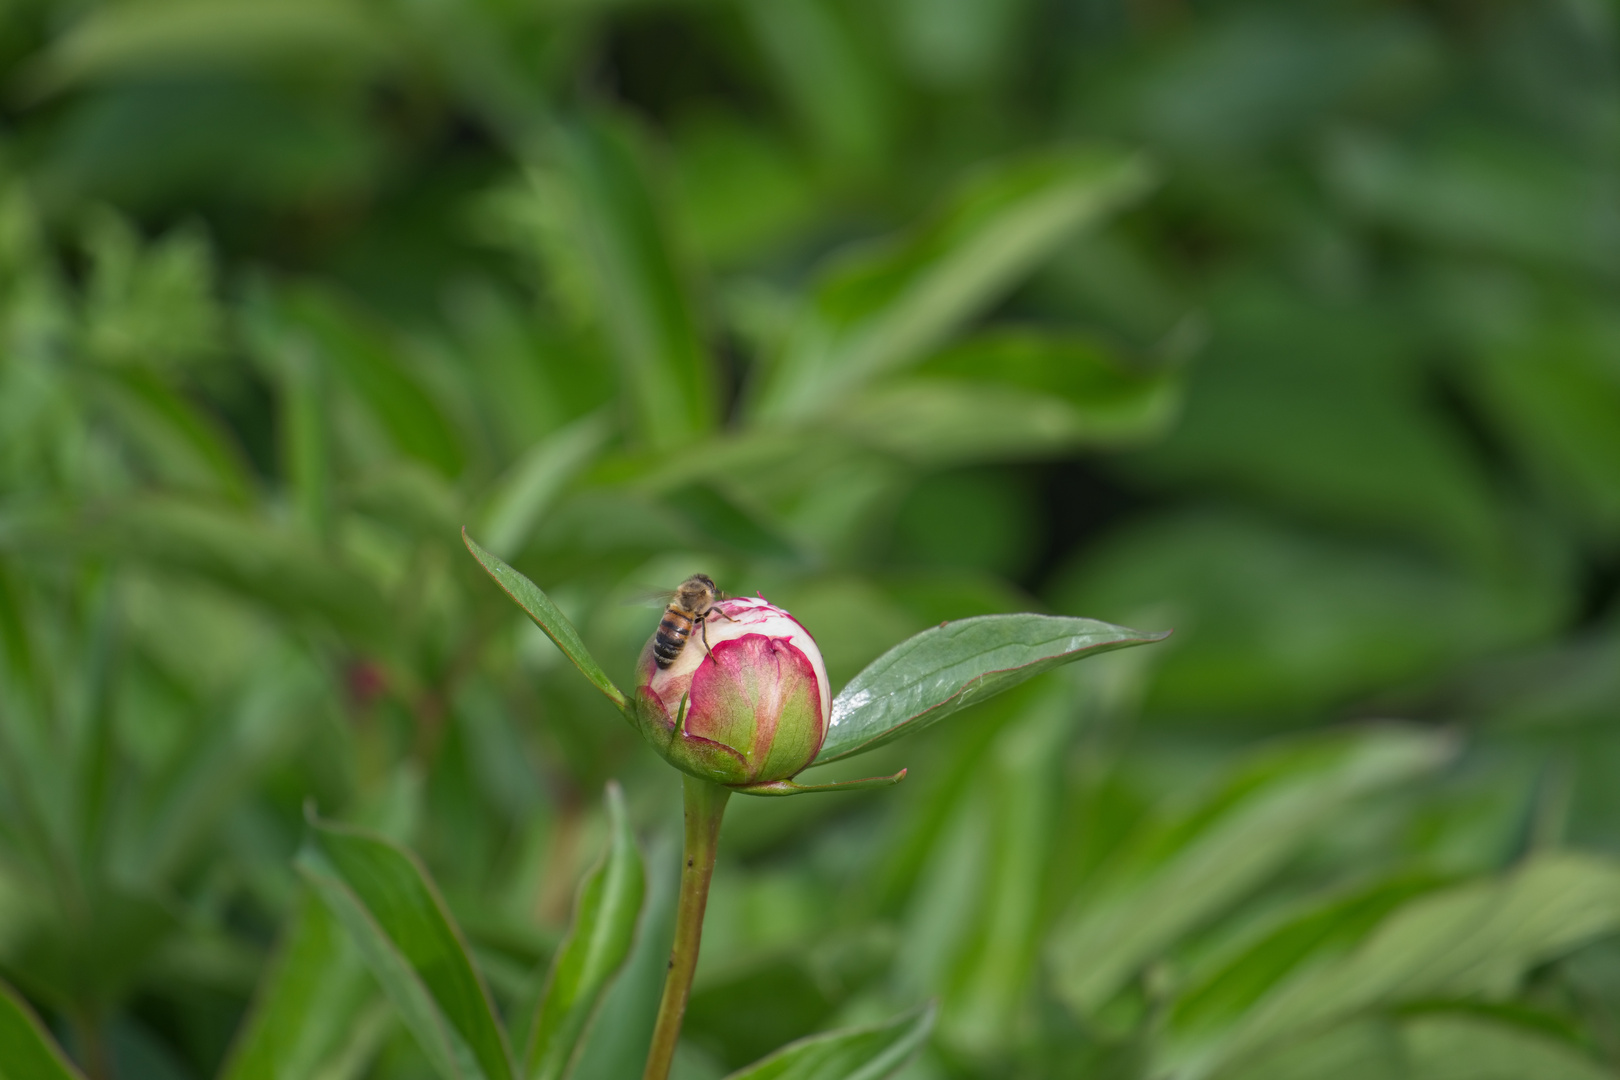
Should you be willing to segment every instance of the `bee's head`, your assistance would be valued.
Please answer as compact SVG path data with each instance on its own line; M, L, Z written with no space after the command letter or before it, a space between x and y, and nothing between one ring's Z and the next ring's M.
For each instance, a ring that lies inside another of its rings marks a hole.
M719 598L719 592L714 582L709 576L702 574L694 574L685 581L676 592L683 606L691 610L705 608Z

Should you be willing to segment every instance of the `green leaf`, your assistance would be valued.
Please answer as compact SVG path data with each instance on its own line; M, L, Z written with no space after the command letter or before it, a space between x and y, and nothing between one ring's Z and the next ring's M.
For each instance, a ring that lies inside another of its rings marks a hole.
M1226 1032L1211 1039L1172 1043L1167 1058L1198 1077L1307 1032L1321 1029L1375 1007L1442 997L1502 996L1513 989L1526 970L1620 928L1620 862L1591 856L1556 853L1537 857L1500 879L1472 882L1414 900L1386 919L1355 951L1333 962L1313 965L1275 987Z
M36 92L56 90L77 83L157 71L173 75L186 70L217 71L223 65L277 61L306 65L318 54L341 59L352 70L363 60L374 63L386 53L379 43L386 39L376 20L366 17L364 5L296 0L267 7L252 3L211 0L159 0L136 9L97 9L80 19L56 43L33 74Z
M584 1036L572 1074L575 1080L612 1080L639 1075L647 1055L666 976L674 935L680 876L680 804L678 796L667 801L666 828L649 841L647 893L634 944L622 970L606 994L597 1015Z
M171 761L163 786L155 792L150 809L138 815L126 814L125 824L140 826L123 832L123 842L110 852L109 866L121 881L139 882L155 890L168 889L207 841L218 835L223 821L262 777L282 763L296 747L304 745L332 689L320 668L299 655L278 655L267 651L236 693L186 742Z
M1407 1075L1428 1080L1607 1080L1614 1072L1567 1043L1521 1027L1469 1015L1419 1015L1400 1026L1408 1060Z
M838 436L912 462L931 465L1037 457L1085 446L1106 446L1138 442L1164 428L1173 415L1174 396L1156 391L1112 415L1106 408L1087 413L1058 397L989 380L907 378L893 381L865 392L829 418L828 427Z
M522 455L500 479L491 493L484 513L482 529L493 549L512 554L520 550L543 515L564 487L601 449L611 430L606 416L598 412L574 422L542 439Z
M1393 728L1314 739L1270 753L1241 769L1190 813L1144 828L1095 882L1089 884L1054 936L1050 956L1059 996L1080 1015L1094 1015L1137 971L1175 944L1183 935L1236 903L1293 855L1312 834L1336 822L1355 801L1428 772L1449 758L1454 748L1450 737L1416 729Z
M671 492L664 498L671 518L683 522L695 537L701 537L719 549L758 559L797 561L805 558L796 545L775 522L766 520L756 507L744 507L727 491L711 482L693 482Z
M628 822L622 792L616 783L608 784L606 798L610 832L608 848L581 888L570 931L554 959L546 991L535 1017L525 1070L530 1080L559 1080L568 1075L584 1034L612 982L629 955L634 942L646 886L643 864Z
M1307 530L1256 514L1200 510L1141 517L1085 551L1069 573L1060 572L1047 598L1057 611L1133 611L1145 605L1171 603L1182 635L1165 654L1146 701L1149 711L1186 716L1232 715L1247 724L1262 716L1292 725L1303 715L1319 715L1433 672L1522 649L1557 627L1565 603L1553 574L1541 570L1535 557L1517 561L1510 572L1476 575L1457 564L1422 557L1407 549Z
M502 1030L487 991L469 957L466 942L424 869L410 852L380 838L358 831L312 819L306 842L297 859L299 870L350 937L438 1074L445 1080L514 1080L515 1072Z
M357 1038L369 1035L375 1043L377 1021L365 1022L367 1004L375 999L376 988L355 946L333 916L315 896L306 894L294 913L277 956L263 978L228 1061L220 1073L221 1080L300 1080L317 1075L328 1062L347 1056Z
M1106 150L1043 153L1006 165L978 179L934 220L907 237L846 261L826 277L788 344L760 403L759 414L771 418L802 418L818 412L862 384L916 362L991 305L1078 231L1140 195L1150 183L1150 171L1139 158Z
M462 537L468 549L500 587L513 599L562 651L581 673L622 712L627 706L627 700L587 650L577 631L562 612L537 585L470 539L464 528Z
M1341 1025L1288 1045L1255 1061L1247 1061L1233 1069L1220 1073L1220 1080L1365 1080L1370 1077L1398 1077L1428 1080L1427 1074L1409 1071L1407 1056L1398 1029L1384 1018L1378 1017ZM1169 1080L1184 1080L1184 1074L1165 1074Z
M1182 384L1176 372L1162 363L1131 362L1094 338L1022 328L992 331L963 340L929 357L909 376L876 384L827 418L830 424L876 446L914 459L943 462L1052 452L1079 446L1113 446L1138 443L1161 434L1179 412Z
M673 448L706 431L715 421L714 378L706 346L656 200L630 132L622 124L578 124L563 135L560 145L603 324L619 363L622 378L645 437L654 447Z
M1046 926L1043 909L1055 852L1064 852L1064 845L1054 847L1068 746L1082 714L1074 681L1053 679L1016 725L1000 730L979 761L972 787L982 787L984 798L969 811L982 813L987 858L982 865L984 897L972 934L963 935L964 954L951 968L949 986L942 998L941 1044L982 1061L1008 1052L1022 1013L1029 1008L1032 979L1040 963L1041 939Z
M1090 619L1024 614L978 616L944 624L918 634L889 650L859 673L833 700L830 730L815 763L822 764L860 753L928 726L957 711L1055 667L1099 652L1162 640L1168 633L1144 633Z
M238 505L248 504L251 485L243 456L213 419L154 374L134 367L106 371L96 387L140 452L151 461L157 473L174 488L216 495Z
M859 173L879 165L886 148L894 144L898 109L898 88L886 76L872 50L863 49L858 30L838 7L813 0L751 0L741 5L757 41L763 68L832 169Z
M1281 980L1311 960L1349 950L1401 904L1450 882L1431 875L1401 875L1312 905L1294 916L1285 918L1229 960L1191 980L1181 992L1167 1019L1167 1029L1182 1038L1189 1033L1231 1025Z
M762 1060L731 1074L726 1080L875 1080L894 1075L926 1041L934 1023L936 1008L931 1001L881 1024L852 1028L811 1036L791 1043Z
M93 506L75 518L28 521L0 543L54 554L93 555L134 561L213 582L295 620L322 623L374 647L387 643L394 633L388 603L367 578L302 538L253 515L177 498L151 494L141 499Z
M437 398L405 360L402 344L384 327L332 294L310 286L290 291L285 298L285 319L306 333L317 354L347 384L401 454L424 463L448 478L459 474L465 462L465 451Z
M0 1080L83 1080L83 1075L66 1057L25 1001L8 985L0 980Z

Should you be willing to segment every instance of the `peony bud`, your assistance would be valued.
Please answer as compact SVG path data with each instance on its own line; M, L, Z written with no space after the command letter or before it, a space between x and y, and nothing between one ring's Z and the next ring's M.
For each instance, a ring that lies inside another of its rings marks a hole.
M717 602L668 668L658 668L650 638L638 662L635 713L643 733L667 760L687 773L725 785L753 785L785 780L811 764L823 744L830 716L831 696L825 665L815 640L791 615L761 599L737 598Z

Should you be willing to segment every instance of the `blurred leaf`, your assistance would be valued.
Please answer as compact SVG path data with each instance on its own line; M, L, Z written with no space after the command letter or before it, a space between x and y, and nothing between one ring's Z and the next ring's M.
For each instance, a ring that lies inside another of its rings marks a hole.
M582 884L569 933L554 958L546 992L533 1021L525 1071L530 1080L559 1080L568 1075L585 1031L600 1006L609 987L630 953L645 894L645 874L618 785L609 783L606 796L610 837L601 861Z
M277 451L299 524L311 535L325 540L331 531L333 478L330 379L307 337L266 327L270 321L256 304L247 322L262 340L257 342L262 364L268 369L278 397Z
M950 985L944 997L939 1039L948 1047L988 1060L1016 1037L1019 1018L1029 1007L1047 914L1046 892L1059 819L1058 796L1064 778L1060 769L1077 720L1077 697L1072 681L1055 680L1014 725L998 733L971 784L989 787L984 804L988 819L983 911L973 920L972 937L950 974Z
M205 239L195 229L181 228L145 246L133 226L109 210L93 215L86 242L92 268L85 292L83 322L86 351L101 363L166 372L219 355L223 316L215 301L211 252Z
M683 220L700 251L712 261L747 258L759 248L804 225L804 220L815 211L813 180L804 173L803 162L779 132L717 110L684 119L673 133L677 184Z
M681 1041L709 1052L723 1071L738 1068L774 1052L783 1045L810 1034L832 1018L839 1001L838 989L832 980L797 956L777 954L735 959L729 963L721 961L721 936L728 928L711 924L706 935L707 968L704 976L693 988L682 1026ZM719 921L724 909L715 911L707 919Z
M215 837L223 816L246 789L284 760L307 736L332 688L322 674L300 656L264 656L251 681L233 693L230 700L207 717L199 734L177 753L150 805L137 815L126 812L109 863L121 878L161 889L176 879L202 843Z
M611 434L607 416L594 414L572 423L536 443L517 460L498 481L488 497L481 528L492 549L512 555L521 550L540 518L552 504L568 482L593 459Z
M764 515L754 508L741 505L737 499L713 483L695 482L683 486L669 493L665 500L672 515L682 520L698 535L706 537L719 547L760 559L798 561L802 557L799 549L783 532L778 523L763 520Z
M321 54L348 62L376 59L381 52L379 26L362 5L291 0L268 8L243 0L152 0L92 11L56 42L35 74L38 89L57 89L80 81L155 72L172 76L178 69L231 70L244 62L271 60L299 64Z
M929 464L1031 457L1056 454L1080 446L1113 446L1147 439L1163 430L1173 417L1178 396L1168 382L1144 383L1133 400L1099 401L1077 405L1060 397L1003 383L991 377L980 381L952 378L911 378L889 382L862 393L831 419L832 430L879 450L917 462Z
M639 428L651 446L668 450L708 430L714 422L714 378L699 324L688 299L684 273L660 217L660 209L627 127L604 123L579 123L567 131L559 144L571 183L605 333L613 343L627 396L635 403Z
M1179 399L1179 373L1163 361L1149 362L1125 356L1094 338L1074 333L1059 333L1029 328L1007 328L983 332L950 345L919 364L917 376L942 382L997 383L1056 398L1073 409L1078 420L1097 432L1099 438L1125 438L1133 432L1151 434L1166 422Z
M992 331L952 345L921 363L915 376L878 382L828 418L832 427L886 452L927 463L992 459L1053 454L1079 446L1114 446L1147 440L1163 432L1177 414L1181 398L1179 378L1165 370L1134 370L1091 339L1029 330Z
M783 353L758 405L761 418L799 418L814 414L866 382L912 364L995 301L1075 232L1141 195L1151 176L1141 160L1105 150L1040 155L1006 165L980 178L931 223L903 239L844 261L827 274Z
M284 297L284 319L307 334L311 346L350 387L401 453L433 468L447 478L459 475L465 460L464 448L434 396L410 367L402 353L403 342L331 293L310 286L291 290Z
M1093 1014L1141 967L1165 953L1183 935L1222 913L1285 863L1313 835L1373 793L1409 781L1437 767L1454 752L1450 737L1414 729L1391 728L1316 739L1269 754L1243 768L1211 796L1177 820L1144 828L1097 880L1087 884L1052 940L1050 955L1059 996L1082 1016Z
M1089 619L1024 614L979 616L928 629L889 650L857 675L834 699L830 727L816 764L821 764L866 751L930 725L962 708L1009 688L1044 671L1098 652L1162 640L1168 633L1148 634Z
M1150 605L1170 604L1181 632L1164 650L1162 670L1149 693L1150 709L1186 715L1273 715L1292 725L1302 711L1329 708L1471 657L1497 655L1537 639L1556 623L1567 602L1555 589L1556 568L1529 554L1499 575L1468 575L1453 563L1423 557L1393 545L1365 543L1349 536L1288 527L1254 515L1225 511L1182 512L1137 520L1086 551L1048 593L1054 609L1124 616Z
M647 891L633 946L621 972L605 995L596 1018L585 1033L570 1080L616 1080L637 1074L644 1066L667 972L678 898L680 846L678 826L653 836L647 860ZM674 814L662 820L679 822L678 786L666 785L663 805ZM674 778L661 769L667 779Z
M22 998L7 984L0 982L0 1080L83 1080L83 1076L66 1057Z
M175 489L217 495L240 506L248 503L252 487L246 462L216 421L154 376L134 369L111 374L101 385L102 395L135 443L155 462L157 473Z
M726 1080L875 1080L894 1075L927 1040L936 1016L935 1006L929 1002L880 1025L847 1029L809 1037L790 1044L759 1062L731 1074Z
M1293 918L1286 919L1228 961L1193 978L1180 993L1166 1023L1177 1036L1224 1026L1235 1022L1282 979L1301 967L1326 955L1338 955L1351 948L1401 904L1444 885L1445 879L1419 875L1402 875L1313 906Z
M1370 132L1343 132L1328 142L1325 162L1328 181L1357 209L1428 239L1527 258L1568 264L1612 275L1620 266L1613 251L1620 236L1620 207L1601 175L1564 155L1550 154L1535 140L1500 131L1453 129L1443 141L1427 140L1428 145L1415 152Z
M235 1046L220 1073L220 1080L296 1080L325 1075L321 1070L341 1054L368 1026L360 1023L362 1012L377 992L359 953L342 926L313 893L306 893L292 914L278 952L262 978L253 1003L240 1028Z
M478 545L463 531L463 539L468 549L500 587L516 602L592 684L622 712L626 707L626 699L587 650L577 631L558 607L530 580Z
M360 641L375 644L387 641L391 633L389 609L380 592L366 579L307 543L248 515L154 494L139 501L90 508L82 519L69 524L48 520L13 538L17 545L131 560L210 581L293 619L319 619Z
M512 1080L515 1074L503 1032L487 992L468 955L465 941L423 868L410 853L378 837L311 819L305 845L298 856L299 869L338 923L342 925L437 1073L446 1080Z
M1247 1061L1217 1074L1221 1080L1362 1080L1369 1077L1422 1077L1427 1080L1427 1074L1411 1072L1400 1034L1394 1024L1382 1018L1370 1018L1341 1025L1289 1044L1256 1060ZM1178 1080L1187 1074L1169 1073Z
M1409 1075L1427 1080L1603 1080L1613 1075L1612 1070L1569 1044L1530 1030L1467 1015L1421 1014L1402 1023L1401 1031L1409 1061Z
M897 94L864 46L857 28L838 5L824 0L747 0L742 7L761 49L766 69L834 171L859 174L879 162L894 126Z
M1162 487L1185 484L1302 514L1344 532L1377 533L1417 541L1451 561L1492 570L1524 558L1509 548L1486 470L1457 424L1437 420L1434 387L1421 364L1421 347L1393 313L1353 312L1267 283L1241 278L1226 284L1185 412L1166 439L1124 463L1129 472Z
M1620 468L1620 367L1614 360L1620 341L1620 327L1604 316L1580 311L1548 313L1543 325L1515 340L1485 346L1470 386L1520 449L1524 458L1555 503L1602 538L1620 537L1620 494L1612 480Z
M1510 992L1528 969L1620 928L1620 866L1607 859L1564 853L1537 856L1501 878L1464 884L1413 900L1383 921L1353 952L1336 960L1307 968L1278 985L1226 1031L1209 1039L1170 1044L1169 1060L1199 1072L1249 1056L1286 1039L1336 1023L1373 1007L1449 996L1498 998Z

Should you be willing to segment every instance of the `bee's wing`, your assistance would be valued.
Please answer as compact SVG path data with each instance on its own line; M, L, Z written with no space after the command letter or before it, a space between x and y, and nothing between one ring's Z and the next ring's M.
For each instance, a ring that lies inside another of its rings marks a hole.
M662 589L631 589L624 592L620 601L620 606L647 607L663 608L668 606L677 590L670 588Z

